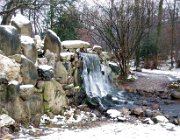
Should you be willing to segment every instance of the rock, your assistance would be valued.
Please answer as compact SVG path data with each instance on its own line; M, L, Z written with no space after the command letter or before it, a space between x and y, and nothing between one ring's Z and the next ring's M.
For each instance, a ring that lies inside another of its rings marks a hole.
M75 53L71 52L61 52L60 55L63 61L65 62L70 61L72 61L72 57L73 59L75 55Z
M7 87L7 93L5 93L6 95L6 102L14 101L18 96L19 94L19 84L16 80L16 82L14 81L12 82L10 82Z
M0 114L0 128L5 126L14 125L15 124L15 120L11 118L11 117L6 114L2 114L1 116Z
M165 116L159 115L157 116L156 116L152 119L154 122L155 123L168 123L169 121Z
M74 84L71 84L63 86L63 89L68 90L74 89Z
M156 110L160 109L160 104L156 103L152 105L152 110Z
M19 87L20 91L19 89L19 95L23 100L27 100L34 94L35 90L35 89L34 85L20 85L20 89Z
M8 102L6 106L7 110L9 114L17 123L21 123L23 125L28 125L30 120L30 116L28 108L24 101L19 97L16 97L16 98Z
M98 45L94 45L93 48L93 52L94 50L97 54L101 54L102 52L102 47Z
M18 32L22 35L23 35L27 36L32 37L32 25L30 21L24 16L20 14L17 14L11 21L11 25L17 28Z
M151 124L151 125L155 123L150 119L152 118L147 118L141 122L143 122L143 123L147 124Z
M41 62L41 66L43 64L44 65L48 65L54 67L55 67L55 63L56 64L58 57L57 59L57 55L53 53L48 50L47 49L44 55L45 59L44 61L46 62L42 63Z
M47 30L44 40L44 49L45 51L48 50L51 52L55 53L56 54L58 55L56 56L60 56L61 48L61 43L60 39L57 35L56 33L49 29L50 30Z
M7 57L0 54L0 61L1 59L0 64L0 76L2 80L3 78L9 81L14 80L16 80L21 81L20 72L20 65L11 59Z
M44 104L45 112L50 112L48 111L55 113L53 114L57 114L60 113L63 109L63 108L67 106L67 99L65 93L65 91L63 89L61 84L54 80L50 80L52 81L45 81L44 83L43 90L43 94Z
M144 110L140 107L136 107L132 109L134 110L131 111L131 114L137 116L142 116L140 117L144 116Z
M71 49L86 48L90 48L91 47L89 43L81 40L65 40L67 41L62 41L61 44L64 49Z
M34 39L35 45L35 47L37 51L38 57L43 57L44 55L44 50L43 49L44 45L42 41L40 36L39 35L35 35Z
M35 47L34 41L31 37L27 36L21 36L21 47L23 55L24 55L33 62L35 63L37 58L37 51Z
M80 78L79 69L77 67L74 71L73 78L74 76L74 85L76 86L80 86Z
M115 109L108 109L110 110L106 110L108 111L106 112L109 117L114 119L115 118L121 117L122 113L121 115L121 112Z
M52 66L44 65L39 65L37 69L38 73L38 77L39 76L41 80L49 81L50 80L54 77L54 70Z
M173 121L174 124L176 125L180 125L180 118L175 118Z
M131 112L130 112L128 108L122 107L124 108L119 109L119 110L123 115L128 116L129 116Z
M60 82L62 84L67 84L68 82L68 73L65 67L61 61L58 61L55 66L55 78L59 80L57 81Z
M42 115L43 111L43 98L41 94L35 94L31 96L30 96L26 102L29 112L30 116L31 114L30 121L35 127L38 127L40 123L40 119Z
M8 56L16 54L19 54L21 50L20 45L20 41L19 36L17 31L13 26L1 25L0 26L0 50L2 50L4 54Z
M42 49L42 41L40 36L39 35L35 35L34 38L35 46L37 50L40 49Z
M124 122L128 120L126 117L122 117L120 116L118 117L117 118L118 122Z
M21 54L17 54L9 56L10 59L14 59L17 63L21 63Z
M38 73L36 67L32 61L28 59L24 56L22 54L21 59L21 73L23 80L22 78L22 83L25 84L30 84L35 85L37 81L38 77Z
M180 100L180 92L178 91L173 90L171 93L171 98L173 99Z
M82 104L86 98L87 97L85 93L81 92L75 92L70 94L73 95L71 100L70 96L69 99L69 104L72 105L70 104L77 106ZM67 94L67 96L68 96L68 95Z

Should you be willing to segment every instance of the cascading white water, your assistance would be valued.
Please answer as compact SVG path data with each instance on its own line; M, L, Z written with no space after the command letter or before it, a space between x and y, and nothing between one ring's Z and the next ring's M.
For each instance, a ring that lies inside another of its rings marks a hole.
M110 93L111 91L111 84L109 80L108 75L103 71L102 73L101 69L102 70L99 58L96 54L92 54L82 53L81 56L83 59L83 70L82 74L84 81L85 86L86 94L91 97L103 97Z
M82 76L84 82L84 86L86 93L89 98L91 103L94 103L95 100L95 105L98 101L98 104L102 107L107 107L120 106L124 103L126 102L127 104L127 98L123 91L119 89L115 88L111 82L110 77L110 68L107 66L100 63L99 57L95 54L85 53L81 53L81 57L83 61L83 65Z

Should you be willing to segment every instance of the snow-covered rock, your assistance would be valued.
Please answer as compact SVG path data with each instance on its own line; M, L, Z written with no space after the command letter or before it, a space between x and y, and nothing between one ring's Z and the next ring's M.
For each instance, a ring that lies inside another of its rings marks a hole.
M30 21L24 16L20 14L17 14L16 16L11 19L11 25L17 28L18 31L21 35L30 36L31 38L32 34L32 25Z
M61 44L63 48L67 49L71 49L84 48L90 48L91 47L89 43L81 40L65 40L67 41L62 41Z
M147 118L141 122L143 122L143 123L147 124L151 124L151 125L155 123L150 119L152 118Z
M156 123L168 123L169 121L165 116L159 115L155 117L154 116L153 121Z
M0 115L0 128L6 126L13 125L15 122L16 121L9 116L5 114L1 114L3 115Z
M29 59L35 63L37 58L37 51L35 47L34 41L31 37L27 36L21 36L21 45L22 53Z
M93 47L93 51L94 51L98 54L102 53L102 47L98 45L94 45Z
M28 84L30 85L20 85L19 88L20 89L19 92L21 98L25 100L27 100L29 98L31 98L29 97L33 95L35 90L34 85Z
M120 117L122 114L121 112L115 109L111 109L107 110L106 114L107 113L109 117L114 118Z
M43 80L47 81L51 80L54 76L54 68L52 66L46 65L39 65L37 69L38 73L38 76Z
M4 25L0 25L0 50L2 50L4 54L8 56L16 54L19 54L21 49L20 46L20 41L18 33L16 29L17 28L15 28L12 26Z
M52 52L58 55L59 57L61 50L61 43L60 39L55 32L49 29L48 29L45 36L44 41L44 49L45 51L48 50L51 52Z
M75 53L71 52L61 52L60 54L61 58L65 61L70 61L72 57L76 56L75 55Z

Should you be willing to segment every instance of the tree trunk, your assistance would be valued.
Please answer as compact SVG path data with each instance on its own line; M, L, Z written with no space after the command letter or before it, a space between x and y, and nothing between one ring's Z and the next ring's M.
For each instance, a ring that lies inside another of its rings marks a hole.
M157 38L156 42L157 48L160 48L160 40L161 34L162 22L163 8L163 4L164 0L160 0L159 5L158 14L158 18L157 33ZM154 68L157 68L158 62L158 51L153 62Z

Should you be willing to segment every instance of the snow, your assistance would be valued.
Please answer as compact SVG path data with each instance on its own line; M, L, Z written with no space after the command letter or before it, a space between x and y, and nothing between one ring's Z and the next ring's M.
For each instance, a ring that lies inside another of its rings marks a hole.
M55 32L49 29L48 28L48 32L49 32L54 36L58 38L59 38Z
M38 68L44 70L52 70L54 68L52 66L46 65L39 65Z
M29 24L30 22L26 17L20 14L18 14L14 17L13 17L11 21L13 21L20 27L25 24Z
M94 45L93 47L93 51L95 49L102 49L102 47L98 45Z
M87 42L80 40L65 40L67 41L62 41L61 44L64 48L69 49L83 48L90 48L90 44Z
M9 85L19 85L19 82L15 80L11 80L9 83Z
M115 118L119 116L121 116L121 112L114 109L109 109L109 111L108 109L106 113L112 118Z
M13 125L15 122L15 120L8 116L9 115L3 114L1 115L0 116L0 128L4 126L11 125Z
M10 34L14 34L14 31L17 29L13 26L9 25L1 25L1 27L2 27Z
M20 39L21 39L21 43L26 44L34 44L34 42L33 38L32 38L28 36L21 36Z
M153 140L159 139L168 140L172 139L173 140L179 140L180 132L180 128L179 126L175 126L171 124L160 124L152 125L144 124L120 123L108 123L110 124L103 125L99 127L94 127L96 128L82 130L80 129L71 130L59 128L53 128L48 131L48 135L42 136L39 138L30 138L28 137L23 139L29 140L27 139L49 140L55 139L68 140L73 139L82 140L86 139L87 140L102 140L100 139L107 140L112 139L117 140L115 139L130 140L145 140L143 139L149 140Z
M34 85L28 84L26 85L22 85L21 84L20 89L25 89L34 88Z
M159 74L167 75L168 77L168 75L171 76L172 76L178 79L180 78L180 69L176 68L178 69L168 70L154 70L146 69L142 69L142 72L145 73Z
M71 56L74 56L75 54L76 53L68 52L61 52L60 55L64 60L70 61L71 60Z

